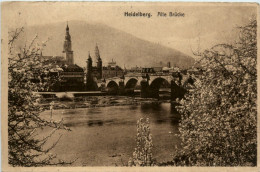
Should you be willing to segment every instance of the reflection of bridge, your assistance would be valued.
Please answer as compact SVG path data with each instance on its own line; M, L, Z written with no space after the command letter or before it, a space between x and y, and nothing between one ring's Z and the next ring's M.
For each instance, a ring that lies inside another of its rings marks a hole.
M171 95L172 99L176 99L178 97L182 97L186 91L185 87L188 82L190 82L190 80L187 75L181 75L181 79L179 76L174 76L171 74L159 73L161 74L148 74L144 75L140 74L132 75L127 75L122 78L117 77L106 79L106 80L103 84L103 89L105 89L108 93L115 94L129 94L134 93L135 88L136 89L140 89L141 91L141 97L151 97L155 98L159 97L159 90L161 86L165 86L165 85L171 88Z

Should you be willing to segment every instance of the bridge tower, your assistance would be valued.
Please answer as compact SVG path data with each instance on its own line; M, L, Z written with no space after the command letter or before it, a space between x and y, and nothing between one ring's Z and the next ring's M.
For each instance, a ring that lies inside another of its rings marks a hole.
M93 83L94 83L92 75L92 59L90 55L90 54L89 52L88 58L86 62L86 90L89 91L93 91L94 89Z
M90 77L92 73L92 59L90 55L90 51L88 57L88 58L86 62L86 69L87 75L86 73L87 77Z
M95 55L97 62L97 68L99 75L100 76L96 79L101 79L102 77L102 59L100 57L99 49L96 43L95 51Z

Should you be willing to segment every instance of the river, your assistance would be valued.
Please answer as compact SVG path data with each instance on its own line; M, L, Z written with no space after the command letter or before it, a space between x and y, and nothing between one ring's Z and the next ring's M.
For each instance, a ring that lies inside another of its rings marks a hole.
M178 132L178 120L180 116L172 109L170 103L146 103L148 102L136 105L97 107L53 110L52 115L53 120L59 120L63 118L65 126L69 127L73 131L67 132L57 132L50 141L49 144L59 137L58 135L63 134L60 140L52 152L53 153L57 154L60 159L67 160L77 159L73 166L121 166L126 165L133 152L136 145L135 139L137 131L136 123L139 118L150 118L150 127L154 146L152 151L153 155L153 158L156 158L157 162L163 162L170 161L176 145L179 145L180 141L176 135ZM50 110L46 110L41 115L45 117L50 117ZM41 133L44 134L46 131Z

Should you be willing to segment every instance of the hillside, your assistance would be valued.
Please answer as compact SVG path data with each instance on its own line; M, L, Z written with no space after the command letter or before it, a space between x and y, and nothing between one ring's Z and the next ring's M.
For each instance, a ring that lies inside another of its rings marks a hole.
M177 50L144 40L138 38L132 35L116 29L100 24L88 23L80 21L69 21L70 34L72 39L72 48L74 52L74 59L77 64L81 66L85 66L85 62L88 56L88 51L94 57L94 50L96 43L98 44L102 60L105 66L113 58L122 68L125 64L126 67L141 66L155 66L159 65L161 60L165 65L169 60L172 65L176 65L182 68L186 68L190 66L194 63L194 59L184 54ZM39 37L38 41L43 41L50 38L44 51L43 50L43 55L62 55L63 43L65 35L66 22L62 23L58 23L39 26L33 26L25 28L24 37L28 40L27 42L33 38L36 33Z

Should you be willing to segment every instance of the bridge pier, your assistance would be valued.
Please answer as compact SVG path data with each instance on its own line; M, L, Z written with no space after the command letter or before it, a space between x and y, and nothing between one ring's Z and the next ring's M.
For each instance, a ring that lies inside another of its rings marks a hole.
M149 88L148 92L149 90L149 97L152 98L159 98L159 89L155 88Z
M134 89L125 89L125 94L128 95L133 95L134 93Z
M151 88L149 85L149 82L146 80L142 80L140 84L141 84L141 98L159 98L159 89L155 88Z
M187 91L187 90L183 88L183 87L176 84L174 80L172 80L171 83L171 100L174 101L178 98L180 99L184 97L184 95Z
M149 96L149 84L147 80L143 80L140 82L141 86L141 98L148 98Z
M119 95L124 95L125 94L125 90L124 81L119 81L118 94Z

